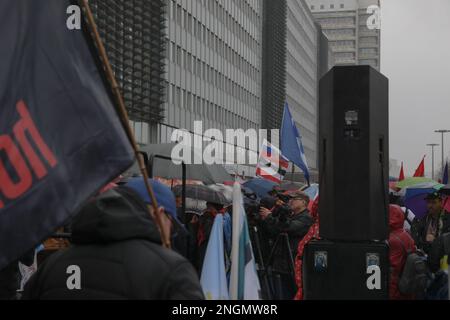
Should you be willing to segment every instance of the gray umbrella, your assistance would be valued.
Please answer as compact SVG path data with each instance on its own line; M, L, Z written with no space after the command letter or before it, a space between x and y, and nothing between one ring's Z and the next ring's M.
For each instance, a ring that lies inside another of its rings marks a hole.
M228 204L227 200L223 194L207 186L201 185L186 185L186 197L188 198L197 199L212 203L224 205ZM173 193L177 196L181 196L182 192L182 185L177 185L172 189Z
M154 156L153 169L153 176L169 179L182 179L182 166L174 164L172 161L158 158L156 157L159 156L171 157L172 150L176 145L176 143L171 143L167 144L155 144L142 147L141 150L147 153L149 157ZM233 181L232 177L228 173L222 165L215 164L211 165L201 164L186 164L186 179L197 180L204 182L206 184L222 183L225 181ZM200 151L192 149L191 159L194 159L194 153L201 154Z

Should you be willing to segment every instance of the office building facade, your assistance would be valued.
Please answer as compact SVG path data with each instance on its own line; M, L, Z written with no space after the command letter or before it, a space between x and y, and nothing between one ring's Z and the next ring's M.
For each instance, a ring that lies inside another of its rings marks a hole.
M371 9L368 13L368 8L372 6L380 7L380 0L307 0L310 10L328 38L333 51L336 65L369 65L380 71L380 21L375 17L379 14L379 10Z
M328 46L328 41L311 13L308 4L303 0L274 1L265 0L264 24L265 28L263 45L264 49L263 56L263 108L268 116L263 119L264 128L280 128L282 119L285 102L288 103L292 116L301 134L306 157L313 179L317 178L318 170L318 85L320 78L334 63L333 56ZM272 136L272 143L278 145L280 136ZM295 174L295 180L302 180L301 174Z

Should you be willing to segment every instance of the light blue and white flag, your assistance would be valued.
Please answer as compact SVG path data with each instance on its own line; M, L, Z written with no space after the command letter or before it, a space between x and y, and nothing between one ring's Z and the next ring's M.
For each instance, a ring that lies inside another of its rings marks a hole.
M236 182L233 188L233 224L231 269L230 290L230 298L233 300L261 300L261 289L256 267L252 246L250 240L248 227L240 185Z
M225 270L224 247L224 235L223 230L224 222L222 214L218 214L215 219L210 235L202 270L200 282L206 299L209 300L229 300L228 283Z

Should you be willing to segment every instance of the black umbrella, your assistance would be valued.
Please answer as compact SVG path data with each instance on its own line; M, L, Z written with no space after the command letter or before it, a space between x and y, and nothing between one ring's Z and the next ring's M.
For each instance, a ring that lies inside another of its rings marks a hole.
M186 197L189 198L201 200L208 202L223 205L229 204L228 203L224 195L212 189L207 186L201 185L186 185ZM178 185L172 189L173 193L177 196L181 196L182 192L182 186Z
M295 190L299 190L307 185L304 184L299 182L283 181L282 183L281 181L280 188L283 190L290 191Z
M170 158L174 147L176 146L176 143L169 143L167 144L155 144L146 146L140 149L141 151L146 152L149 158L149 159L154 158L153 163L153 176L169 179L182 179L182 165L177 165L170 160L157 158L161 156ZM232 181L233 179L222 165L214 164L210 165L202 164L186 164L186 179L191 180L199 180L206 184L222 183L225 181ZM198 155L201 154L199 150L192 148L191 160L194 161L194 153ZM138 169L137 166L130 171Z

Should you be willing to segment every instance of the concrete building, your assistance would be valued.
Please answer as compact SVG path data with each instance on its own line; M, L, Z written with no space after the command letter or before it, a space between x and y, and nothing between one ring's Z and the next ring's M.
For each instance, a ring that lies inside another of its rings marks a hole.
M164 26L167 6L165 0L154 0L150 1L144 0L129 1L113 0L90 0L89 4L94 14L98 29L123 96L131 122L134 127L138 142L145 144L149 142L151 137L149 125L164 121L164 115L163 104L165 100L165 66L164 62L165 56L166 39Z
M378 6L380 9L380 0L307 0L310 9L318 23L322 26L324 33L328 36L334 55L336 65L370 65L380 71L380 31L378 24L373 30L372 23L380 21L371 18L375 12L368 12L369 6Z
M118 0L91 0L103 38L125 97L137 140L141 144L170 142L174 129L185 129L193 133L195 120L203 120L203 129L216 128L223 132L227 129L280 129L284 105L287 100L301 134L308 163L313 173L317 171L318 82L321 75L329 69L331 56L328 52L328 41L315 21L305 0L151 0L136 0L137 6ZM255 173L254 167L241 166L228 169L251 175ZM277 146L279 137L274 136L271 141ZM258 150L247 144L246 149Z
M301 134L306 157L313 179L317 178L318 170L318 85L321 75L328 71L334 62L327 39L323 34L320 26L315 21L306 2L302 0L277 1L265 0L265 10L264 20L265 30L264 34L263 69L263 110L269 115L263 121L264 128L280 128L285 101L289 106L294 120ZM278 144L279 136L272 136L272 143ZM294 178L300 181L302 175L298 174Z
M217 128L224 132L226 128L259 129L261 125L261 83L262 47L261 43L262 31L262 2L254 0L170 0L167 15L167 56L166 63L167 99L164 105L164 123L158 124L157 135L157 142L169 142L173 129L181 128L193 131L194 120L203 120L204 129Z

